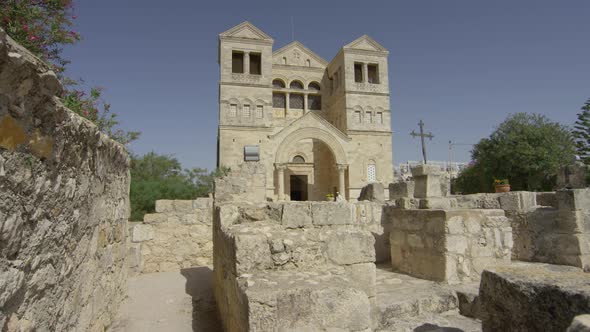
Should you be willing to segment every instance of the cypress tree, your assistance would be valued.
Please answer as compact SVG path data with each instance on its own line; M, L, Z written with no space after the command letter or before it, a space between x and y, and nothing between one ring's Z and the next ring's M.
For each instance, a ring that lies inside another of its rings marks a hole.
M582 160L585 164L590 165L590 100L589 98L581 108L582 112L577 114L577 120L574 125L574 129L572 131L573 136L575 141L577 153Z

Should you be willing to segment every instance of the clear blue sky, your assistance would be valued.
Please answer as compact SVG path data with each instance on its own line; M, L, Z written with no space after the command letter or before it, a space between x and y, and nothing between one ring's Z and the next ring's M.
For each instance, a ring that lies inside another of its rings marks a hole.
M408 136L421 118L436 137L429 145L430 159L448 160L448 140L464 143L474 143L486 136L510 113L526 111L541 113L564 124L572 124L583 102L590 97L590 0L517 0L323 1L268 1L122 0L82 1L77 2L77 28L85 40L66 50L66 56L73 61L69 70L70 76L84 78L88 84L106 87L105 98L120 117L124 129L143 131L142 137L130 147L134 153L142 154L151 151L174 155L187 167L215 167L218 108L218 86L217 35L246 19L273 37L276 50L291 41L291 16L295 23L295 38L327 60L331 60L340 47L366 33L390 50L389 57L394 163L420 159L419 141ZM469 161L469 147L457 146L454 159Z

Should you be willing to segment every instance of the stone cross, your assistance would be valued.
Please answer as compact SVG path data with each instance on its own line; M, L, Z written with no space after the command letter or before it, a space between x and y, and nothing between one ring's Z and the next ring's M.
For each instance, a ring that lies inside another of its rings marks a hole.
M418 124L420 128L420 133L418 134L413 130L410 134L411 136L416 137L421 137L422 152L423 156L423 160L426 165L427 161L426 151L425 142L425 138L429 138L431 141L433 137L434 137L430 131L427 135L424 132L424 123L421 119Z

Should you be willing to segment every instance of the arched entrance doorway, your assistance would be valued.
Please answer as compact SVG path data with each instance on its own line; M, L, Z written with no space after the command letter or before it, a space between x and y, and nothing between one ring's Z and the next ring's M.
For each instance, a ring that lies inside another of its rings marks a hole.
M279 146L275 155L275 191L279 200L309 200L318 201L329 200L328 195L340 193L343 197L347 196L346 188L347 166L346 155L340 143L330 132L317 128L303 128L295 131L286 137Z

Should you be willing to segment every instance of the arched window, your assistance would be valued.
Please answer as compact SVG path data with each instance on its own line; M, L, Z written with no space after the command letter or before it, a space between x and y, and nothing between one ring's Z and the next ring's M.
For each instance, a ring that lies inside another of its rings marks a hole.
M273 88L285 88L285 83L283 81L279 79L276 79L272 81Z
M295 163L305 163L305 159L301 155L297 155L293 157L292 162Z
M318 91L319 93L320 89L320 85L317 82L313 82L308 85L308 90L313 91Z
M299 81L294 81L290 83L290 88L293 89L300 89L302 90L304 88L302 83Z

